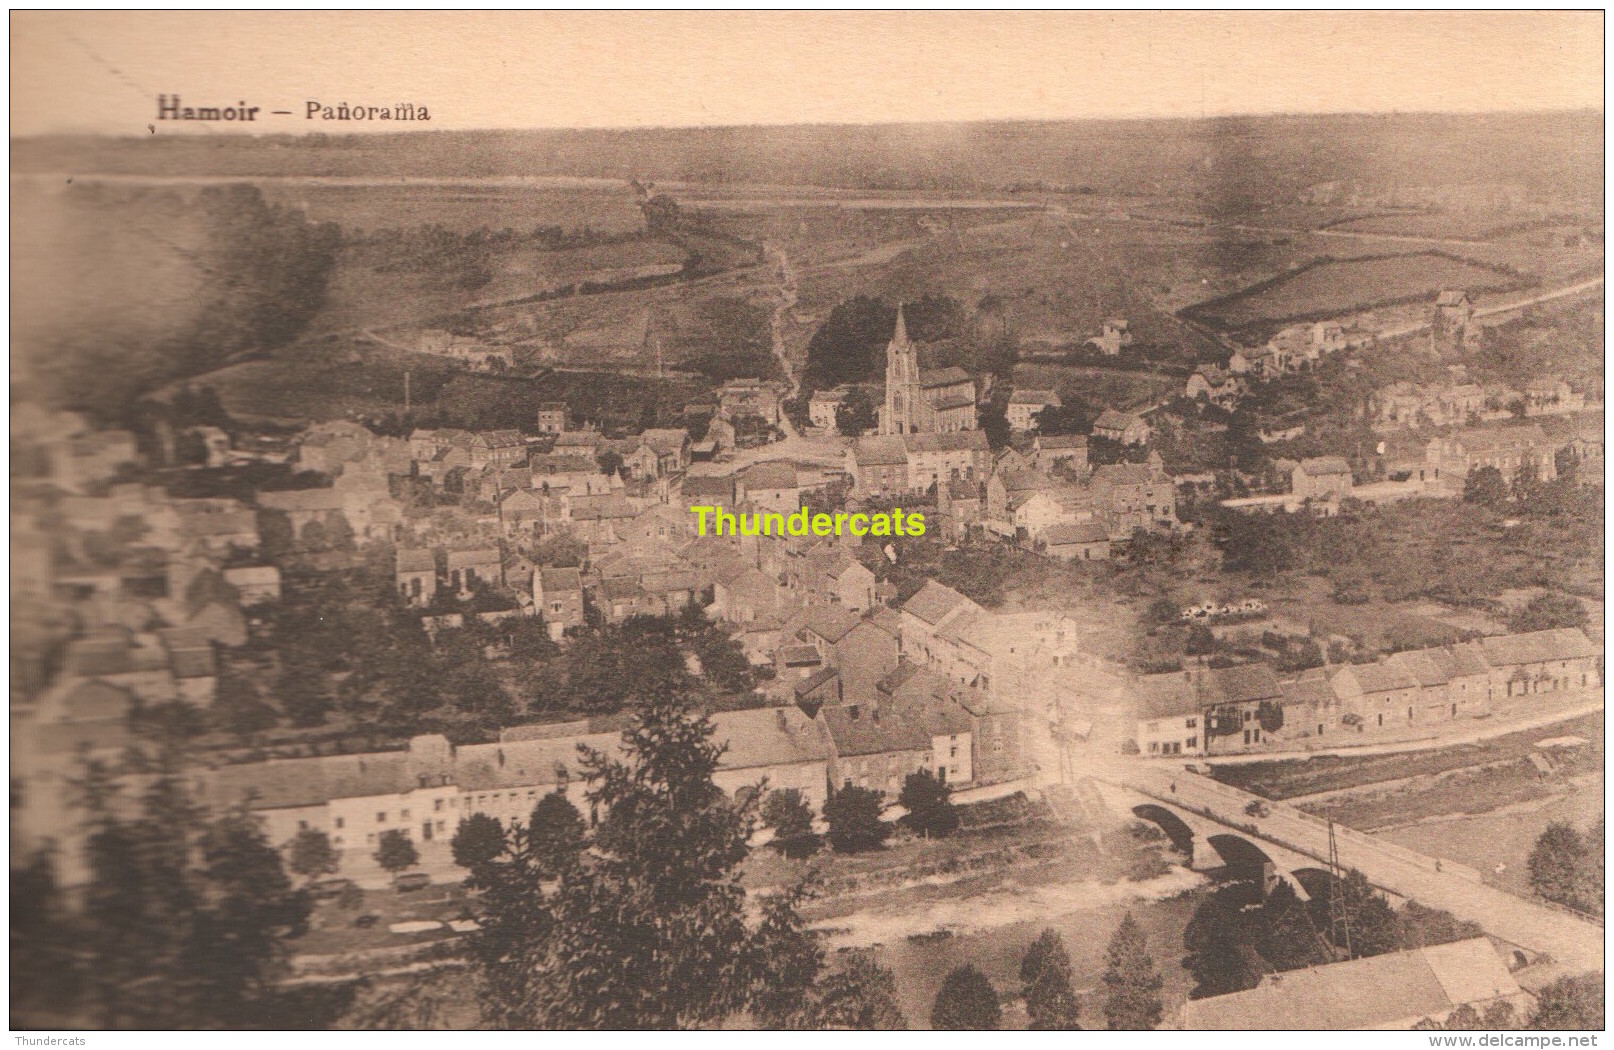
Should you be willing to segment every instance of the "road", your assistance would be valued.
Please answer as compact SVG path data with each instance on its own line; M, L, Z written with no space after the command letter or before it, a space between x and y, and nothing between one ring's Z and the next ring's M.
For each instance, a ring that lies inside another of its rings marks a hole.
M800 389L800 382L789 356L784 336L784 326L787 313L796 304L798 296L796 280L787 256L782 248L765 244L764 251L777 256L779 273L779 299L771 319L771 336L773 352L789 385L788 392L783 400L795 399ZM800 437L786 414L780 414L780 426L788 440Z
M1399 896L1412 899L1482 925L1487 932L1533 952L1548 955L1566 974L1603 970L1604 930L1594 923L1488 885L1472 869L1419 854L1368 835L1335 827L1340 864L1361 870L1371 882ZM1120 785L1153 797L1164 804L1182 806L1252 837L1321 859L1328 857L1328 824L1283 803L1266 801L1268 815L1259 819L1245 814L1244 806L1258 797L1183 771L1133 762L1118 768L1116 764L1099 774L1105 780L1118 776Z
M1355 757L1432 750L1479 742L1501 736L1547 727L1604 710L1603 691L1597 690L1595 696L1538 716L1513 719L1488 719L1478 728L1468 732L1377 744L1321 748L1313 750L1281 751L1206 757L1197 760L1212 765L1230 765L1312 758L1320 756Z
M1602 285L1604 279L1600 276L1588 280L1539 293L1521 300L1475 309L1472 315L1476 318L1523 309L1529 306L1580 293ZM1373 339L1385 340L1415 333L1430 328L1432 321L1424 321L1411 325L1375 333Z

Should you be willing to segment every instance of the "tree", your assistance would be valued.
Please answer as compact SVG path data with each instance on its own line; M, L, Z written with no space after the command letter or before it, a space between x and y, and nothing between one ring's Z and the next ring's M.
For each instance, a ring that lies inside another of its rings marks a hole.
M880 820L881 796L879 792L855 786L847 786L834 793L823 806L823 815L829 826L827 836L835 852L846 853L878 848L890 834L890 827Z
M712 1025L749 1003L754 965L738 868L746 853L751 807L734 803L712 781L722 749L712 743L713 724L692 712L688 695L658 685L647 695L631 680L617 685L636 693L641 705L623 736L622 758L587 749L584 759L590 804L605 814L594 830L590 850L581 852L560 871L553 891L543 890L538 863L521 829L513 829L509 849L513 862L499 867L473 953L482 982L483 1021L501 1028L679 1028Z
M1152 1030L1159 1024L1163 1014L1163 1005L1159 994L1164 980L1156 971L1147 949L1146 936L1129 911L1120 923L1107 948L1108 965L1102 977L1105 988L1104 1009L1108 1029L1114 1031Z
M384 869L394 875L419 863L419 856L415 845L405 832L400 829L389 829L381 834L374 859Z
M854 387L848 393L836 410L836 428L842 435L853 438L861 436L877 425L876 407L870 394L862 387Z
M1079 1030L1079 1005L1071 985L1071 966L1069 957L1060 935L1052 929L1045 929L1024 955L1020 970L1024 998L1032 1030L1058 1031Z
M1223 554L1223 568L1230 572L1246 572L1256 576L1271 577L1290 570L1297 564L1299 557L1295 547L1289 515L1278 513L1259 513L1247 515L1231 512L1221 517L1216 535Z
M809 340L804 381L814 389L827 389L838 385L874 379L883 374L885 349L893 336L896 310L882 300L858 296L837 304Z
M1353 868L1348 870L1342 882L1341 893L1350 934L1350 947L1353 958L1368 957L1398 950L1403 947L1403 933L1399 917L1384 898L1371 885L1361 871Z
M824 964L824 953L814 933L808 929L800 914L799 905L810 894L810 886L805 881L783 892L770 895L762 903L762 921L752 944L756 965L751 1009L756 1020L765 1029L803 1030L817 1027L812 989Z
M897 1003L895 976L891 970L880 966L865 952L851 952L841 967L821 980L817 991L816 1026L821 1029L869 1031L907 1029L907 1022Z
M1217 889L1200 902L1184 931L1184 966L1195 979L1194 998L1227 994L1255 988L1260 975L1251 971L1246 949L1252 947L1258 936L1256 917L1244 911L1252 894L1248 884L1235 883Z
M909 811L902 819L904 825L926 837L940 837L950 834L958 828L959 820L956 808L951 801L949 785L925 768L907 776L897 802Z
M46 881L34 887L29 898L43 901L48 911L28 918L52 923L54 931L41 931L47 946L56 937L67 938L77 963L66 987L73 1001L53 1028L70 1019L99 1028L208 1028L273 1027L279 998L272 973L286 959L286 942L304 932L311 905L306 894L293 888L278 851L267 842L259 822L244 806L216 816L192 803L171 755L157 758L157 772L134 807L118 804L112 777L105 767L92 762L79 785L87 822L85 853L90 878L74 915L50 907L58 892ZM40 868L34 878L53 880L50 868Z
M1531 888L1547 899L1562 903L1572 903L1577 897L1581 879L1581 870L1586 858L1585 844L1579 832L1566 822L1551 822L1538 838L1528 858Z
M1263 958L1275 969L1282 971L1302 968L1333 961L1330 954L1325 953L1304 902L1300 901L1288 880L1281 880L1268 895L1261 904L1256 947Z
M1560 977L1537 992L1535 1008L1528 1021L1530 1030L1552 1031L1603 1030L1605 1016L1603 975L1599 974Z
M930 1018L932 1030L998 1030L1001 1022L1001 1010L998 995L984 974L972 965L967 964L949 971L936 996Z
M531 814L528 831L531 851L535 865L541 872L556 876L575 862L584 845L585 835L585 824L582 816L563 791L557 788L540 799Z
M1472 468L1464 482L1463 501L1494 510L1499 510L1505 506L1510 494L1507 481L1497 468L1488 466Z
M798 852L800 846L810 839L816 839L812 827L813 812L810 804L796 788L775 790L768 793L761 808L761 819L764 826L773 828L775 833L774 842L789 855Z
M504 828L497 819L483 813L476 813L461 820L451 841L452 856L456 865L470 870L474 876L485 866L493 862L504 852L505 836Z
M1562 628L1583 628L1587 620L1586 608L1580 600L1572 596L1556 592L1549 592L1533 597L1524 608L1516 611L1509 618L1509 630L1515 633L1524 633Z
M615 451L608 450L597 454L596 461L602 474L610 475L617 474L623 466L623 457Z
M311 879L336 872L339 866L339 859L327 833L319 829L307 828L298 832L291 842L287 866L295 873Z

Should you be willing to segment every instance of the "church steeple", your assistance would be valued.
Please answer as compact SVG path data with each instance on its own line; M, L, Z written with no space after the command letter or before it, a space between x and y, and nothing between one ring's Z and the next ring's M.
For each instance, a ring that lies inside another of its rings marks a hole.
M917 349L908 339L902 304L899 303L894 333L887 349L886 383L884 408L880 417L879 432L883 435L898 435L918 432L919 419L920 383Z

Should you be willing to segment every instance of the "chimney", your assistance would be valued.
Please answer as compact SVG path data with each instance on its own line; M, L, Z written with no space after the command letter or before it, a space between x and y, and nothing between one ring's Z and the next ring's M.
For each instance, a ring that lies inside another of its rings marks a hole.
M784 708L776 708L776 716L777 728L782 732L788 731L788 723L786 713Z
M856 704L848 706L848 712L850 720L858 720L860 717L860 706Z

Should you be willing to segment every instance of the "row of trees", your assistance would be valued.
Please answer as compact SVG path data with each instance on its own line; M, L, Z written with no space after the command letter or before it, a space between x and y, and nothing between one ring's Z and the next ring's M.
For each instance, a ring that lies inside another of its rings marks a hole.
M1128 912L1112 935L1106 950L1107 965L1102 978L1105 1028L1112 1031L1154 1030L1163 1017L1163 1004L1159 993L1164 983L1148 952L1146 938L1140 925ZM1073 988L1071 959L1058 932L1050 928L1042 931L1023 956L1019 972L1029 1029L1043 1031L1072 1031L1081 1029L1079 1003ZM950 970L937 994L929 1017L933 1030L996 1030L1002 1026L1002 1009L998 993L984 973L970 963Z

